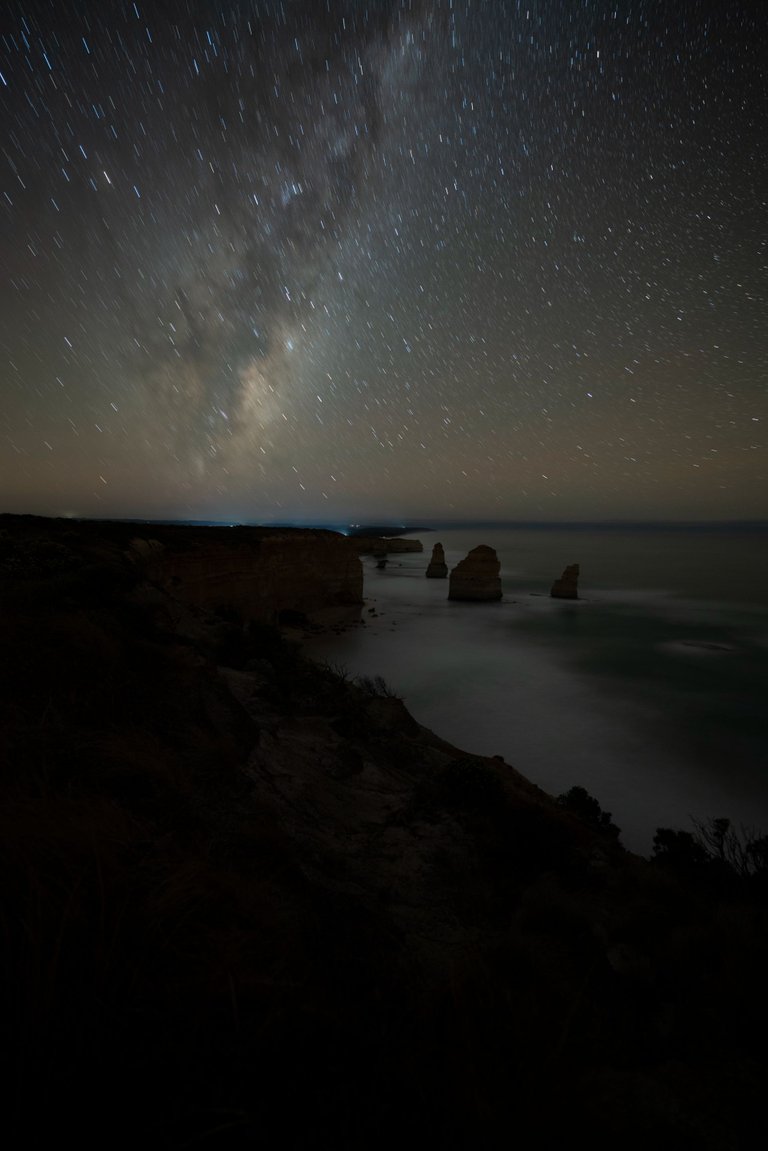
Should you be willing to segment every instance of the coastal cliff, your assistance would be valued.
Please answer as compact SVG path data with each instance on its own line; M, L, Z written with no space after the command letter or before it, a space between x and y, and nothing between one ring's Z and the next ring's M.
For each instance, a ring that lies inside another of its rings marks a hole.
M396 537L374 536L348 536L350 546L357 555L369 555L417 553L423 552L423 541Z
M1 516L0 521L0 577L32 580L59 577L89 568L125 569L124 578L148 582L182 604L260 623L277 622L282 614L309 615L325 608L363 603L363 573L361 561L344 536L327 530L235 526L205 528L183 525L54 520L32 517Z
M328 607L363 603L363 565L343 536L324 530L281 529L277 530L239 527L228 529L209 529L203 532L185 528L168 529L158 535L154 527L149 541L144 536L131 541L130 550L149 578L160 583L170 594L197 607L233 613L242 619L273 623L286 613L308 615Z
M219 529L165 529L2 519L0 527L0 862L4 879L1 1073L5 1133L13 1146L76 1130L79 1146L244 1147L265 1140L311 1151L327 1146L381 1150L403 1141L453 1150L496 1147L501 1129L526 1146L558 1146L582 1136L592 1148L696 1147L698 1151L747 1146L762 1120L767 1010L762 989L768 955L762 887L742 884L721 868L657 865L624 852L609 818L586 793L553 799L500 759L463 753L417 723L383 680L351 680L343 670L320 666L228 597L217 612L201 605L205 585L221 591L227 563L243 564L239 543L218 542ZM270 601L270 611L303 610L296 591Z

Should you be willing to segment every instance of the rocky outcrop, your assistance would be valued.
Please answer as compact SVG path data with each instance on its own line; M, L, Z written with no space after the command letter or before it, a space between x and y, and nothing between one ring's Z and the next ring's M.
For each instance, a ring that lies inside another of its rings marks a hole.
M565 568L560 578L554 581L550 594L552 598L574 599L578 599L578 588L579 564L571 564Z
M442 543L436 543L433 548L432 555L425 574L427 578L447 578L448 572Z
M502 599L502 592L500 576L500 564L495 550L487 545L480 545L469 552L467 556L450 572L449 591L449 599L469 601L495 601Z

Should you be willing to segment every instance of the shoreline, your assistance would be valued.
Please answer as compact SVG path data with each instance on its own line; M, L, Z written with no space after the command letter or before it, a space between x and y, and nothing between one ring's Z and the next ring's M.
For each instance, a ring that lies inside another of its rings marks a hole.
M691 829L690 817L730 816L737 823L768 826L768 794L751 767L765 742L764 724L753 748L748 731L738 728L736 710L760 723L756 686L765 656L759 645L760 621L768 622L765 608L732 601L690 600L664 592L584 588L579 600L561 605L533 586L506 591L499 605L448 605L446 581L424 581L422 570L429 556L403 557L399 567L383 573L366 564L364 624L308 637L307 653L370 676L381 675L398 689L419 720L457 745L485 755L500 753L553 795L580 783L615 813L632 849L648 856L654 831L661 824ZM718 719L719 697L709 698L721 681L724 701L732 700L733 718ZM734 763L735 776L720 770L720 752ZM743 697L727 694L741 688L734 676L749 677ZM710 732L709 745L699 746L698 731ZM469 532L463 539L464 550L480 537ZM702 685L698 693L688 691L688 682Z

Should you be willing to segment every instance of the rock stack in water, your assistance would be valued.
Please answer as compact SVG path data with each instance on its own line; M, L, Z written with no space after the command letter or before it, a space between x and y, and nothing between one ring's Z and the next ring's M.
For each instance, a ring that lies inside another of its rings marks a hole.
M573 564L567 566L564 570L561 577L554 582L551 589L551 597L557 598L574 599L578 599L578 588L579 564Z
M433 548L432 554L426 573L426 578L447 578L448 572L442 543L436 543Z
M469 552L467 556L450 572L449 591L449 599L472 601L493 601L502 599L502 592L500 576L500 563L494 549L486 545L480 545Z

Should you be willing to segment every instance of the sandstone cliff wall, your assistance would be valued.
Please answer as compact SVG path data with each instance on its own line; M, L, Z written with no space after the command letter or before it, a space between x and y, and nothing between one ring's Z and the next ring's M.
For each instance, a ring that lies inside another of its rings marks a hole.
M406 539L398 537L361 537L348 537L349 543L357 554L363 555L398 554L417 552L423 552L423 543L419 540Z
M362 603L363 577L362 564L344 537L332 532L238 528L176 533L153 533L153 540L133 540L132 549L146 569L147 576L180 600L208 609L231 611L241 618L273 623L284 612L312 613L331 606Z

